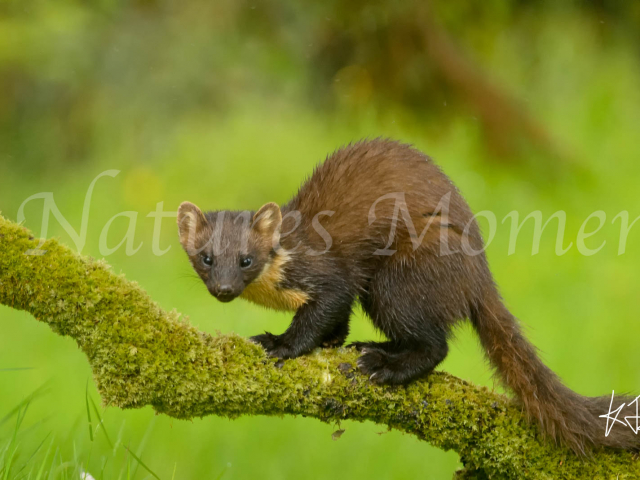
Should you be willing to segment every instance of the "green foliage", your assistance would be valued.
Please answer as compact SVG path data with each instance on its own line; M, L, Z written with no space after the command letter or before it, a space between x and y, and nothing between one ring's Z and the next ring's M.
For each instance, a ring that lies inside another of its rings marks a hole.
M382 387L371 384L355 370L356 353L350 349L326 350L283 363L267 358L261 348L236 335L211 336L197 330L175 312L163 312L137 284L111 272L106 263L77 255L54 240L43 242L41 255L24 255L35 251L38 241L26 229L0 217L0 303L28 312L59 334L72 337L88 358L99 390L106 404L122 408L138 408L150 404L157 412L184 419L213 415L235 418L241 415L305 415L330 423L338 423L343 420L371 421L412 434L440 448L458 451L467 469L505 478L636 478L640 473L640 464L628 453L599 452L586 462L578 459L566 450L540 441L534 427L528 425L517 406L501 396L444 373L435 373L426 380L399 388ZM6 454L10 459L13 452L11 443ZM89 402L87 398L87 414L91 426Z
M168 135L174 132L174 121L213 112L227 114L247 99L278 94L289 103L307 102L315 109L356 115L378 112L392 115L412 128L417 117L441 125L461 115L476 115L488 130L486 137L496 143L511 123L512 113L497 125L460 84L447 76L445 67L428 55L423 36L426 29L422 2L311 2L303 6L271 0L261 2L146 0L131 2L104 0L95 2L65 1L54 4L40 0L4 1L0 7L0 86L5 94L0 101L0 154L32 168L44 157L55 163L81 162L133 129L143 137L159 130ZM484 67L473 73L481 73L493 59L496 40L510 28L520 61L536 77L539 56L547 54L548 45L531 43L528 32L543 29L548 15L532 15L530 2L500 0L477 3L433 2L438 18L462 52L451 56L454 63L468 57ZM624 8L612 8L609 1L607 9L566 9L566 16L598 30L604 40L635 39L640 11L634 1ZM528 85L506 81L498 71L497 85L526 91ZM106 128L111 131L106 139L96 133ZM564 13L558 6L556 15Z

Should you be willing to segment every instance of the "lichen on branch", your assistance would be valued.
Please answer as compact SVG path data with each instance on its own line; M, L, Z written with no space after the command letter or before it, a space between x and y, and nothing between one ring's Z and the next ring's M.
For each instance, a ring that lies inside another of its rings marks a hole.
M404 388L373 385L355 369L357 352L346 348L317 351L297 359L281 362L268 358L261 348L234 334L213 336L199 331L176 312L165 312L135 283L113 273L105 262L78 255L54 240L43 242L41 255L25 255L40 243L28 230L0 216L0 303L29 313L59 334L73 338L88 358L99 391L106 405L122 408L139 408L150 404L157 412L181 419L215 415L233 418L242 415L302 415L333 423L345 420L371 421L414 435L441 449L453 449L459 454L466 468L457 478L529 478L533 479L640 478L640 462L627 452L600 451L588 460L580 460L567 450L539 440L536 426L529 425L518 406L506 397L439 371Z

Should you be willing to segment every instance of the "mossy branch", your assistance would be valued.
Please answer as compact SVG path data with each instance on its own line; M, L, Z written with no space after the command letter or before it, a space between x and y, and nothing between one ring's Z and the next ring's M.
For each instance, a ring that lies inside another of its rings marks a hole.
M55 333L72 337L87 356L99 391L106 405L122 408L137 408L150 405L158 412L180 419L216 415L234 418L241 415L302 415L333 423L347 419L361 421L369 420L416 436L437 447L458 452L466 468L457 478L618 478L640 478L640 464L629 453L600 451L587 461L580 460L568 451L540 441L535 426L528 425L517 405L503 396L441 372L406 387L394 388L373 385L354 368L357 354L350 349L325 350L282 363L266 357L261 348L234 334L214 336L198 331L176 312L166 312L159 308L138 285L111 271L106 263L81 256L53 240L44 242L42 255L25 255L39 243L26 229L0 216L0 303L31 313L37 320L47 323Z

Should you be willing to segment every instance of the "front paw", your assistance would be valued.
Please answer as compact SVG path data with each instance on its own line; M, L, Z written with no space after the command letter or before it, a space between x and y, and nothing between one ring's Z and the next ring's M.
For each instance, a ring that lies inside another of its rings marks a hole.
M270 357L285 359L294 358L299 355L282 339L282 336L272 334L267 331L263 334L251 337L249 340L262 346Z
M281 343L278 336L270 333L266 332L262 334L250 337L249 340L261 346L269 353L277 348Z

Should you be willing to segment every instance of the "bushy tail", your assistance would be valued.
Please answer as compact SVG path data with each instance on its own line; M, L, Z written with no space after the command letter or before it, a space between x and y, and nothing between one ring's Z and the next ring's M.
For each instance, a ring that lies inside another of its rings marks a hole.
M636 451L640 450L640 433L636 434L630 426L616 421L606 437L607 419L598 417L610 411L611 396L595 397L583 397L564 386L560 380L539 358L535 348L523 335L517 321L503 304L499 294L493 290L483 303L472 307L471 320L479 335L482 344L491 362L495 367L506 386L514 392L522 403L528 417L539 422L544 435L568 446L578 455L588 454L591 449L603 446ZM611 408L614 412L622 403L630 404L635 398L615 395ZM635 403L630 407L624 407L617 419L625 423L624 416L636 416ZM631 422L635 427L635 419Z

